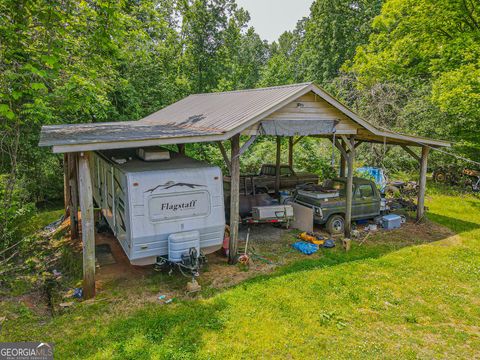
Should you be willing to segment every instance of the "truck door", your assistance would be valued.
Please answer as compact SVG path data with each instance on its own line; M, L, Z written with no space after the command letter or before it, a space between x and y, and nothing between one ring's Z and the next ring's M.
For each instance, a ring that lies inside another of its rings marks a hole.
M280 188L283 189L294 189L298 181L296 176L289 166L281 166L280 169Z
M379 214L380 204L379 200L376 195L376 192L372 184L361 184L356 187L354 195L352 213L352 217L357 219L361 218L365 218L377 216Z

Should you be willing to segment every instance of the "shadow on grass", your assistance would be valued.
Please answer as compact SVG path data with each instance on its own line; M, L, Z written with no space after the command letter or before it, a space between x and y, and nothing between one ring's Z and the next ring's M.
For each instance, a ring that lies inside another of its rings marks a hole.
M368 259L374 259L382 257L384 255L399 249L399 247L384 244L380 245L374 245L364 246L356 244L352 244L352 248L349 252L345 252L341 249L321 249L322 254L321 257L300 259L294 261L277 269L277 270L270 274L260 275L245 281L239 286L246 284L260 283L276 277L303 271L325 268L335 266L346 263Z
M83 335L71 342L67 341L64 346L57 346L62 349L61 358L83 358L92 357L128 359L135 358L187 359L196 358L197 350L202 347L202 333L209 331L220 332L225 327L219 312L227 307L227 303L219 298L212 302L192 302L168 305L152 304L123 319L115 320L104 327L97 327L94 333Z
M281 267L272 273L254 277L242 283L257 283L265 281L273 277L277 277L297 272L325 268L350 262L368 259L376 259L402 248L421 245L434 241L439 241L444 239L452 234L439 232L437 237L430 238L430 240L420 239L416 243L415 238L419 235L410 234L412 243L404 243L393 241L389 243L381 242L365 245L361 245L354 242L350 252L346 252L338 248L338 241L336 250L326 249L321 249L322 256L309 258L299 259ZM429 213L428 218L434 222L447 228L458 234L478 229L480 228L480 224L449 217L434 213Z
M456 233L459 234L466 232L472 231L480 228L480 224L479 223L462 220L435 213L429 212L428 214L428 218L433 221L450 229ZM471 202L476 206L477 206L477 203Z

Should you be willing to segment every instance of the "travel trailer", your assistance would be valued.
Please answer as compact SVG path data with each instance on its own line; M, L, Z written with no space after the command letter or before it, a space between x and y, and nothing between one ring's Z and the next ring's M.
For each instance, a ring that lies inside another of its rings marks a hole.
M145 265L158 263L160 257L171 262L181 262L183 257L191 256L193 248L195 254L208 254L221 248L224 235L225 220L222 173L220 168L192 159L180 154L156 148L146 148L137 150L117 150L96 152L92 159L92 181L94 200L133 265Z

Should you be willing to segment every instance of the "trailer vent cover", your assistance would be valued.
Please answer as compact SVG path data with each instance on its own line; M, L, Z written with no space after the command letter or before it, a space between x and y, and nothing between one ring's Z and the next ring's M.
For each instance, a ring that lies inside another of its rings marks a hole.
M137 150L137 154L142 160L147 161L161 161L170 160L170 152L167 150L159 148L153 147L149 148L140 148Z

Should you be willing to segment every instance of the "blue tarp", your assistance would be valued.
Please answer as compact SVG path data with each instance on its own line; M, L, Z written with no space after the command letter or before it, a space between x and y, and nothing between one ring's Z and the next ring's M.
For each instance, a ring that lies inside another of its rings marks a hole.
M387 183L386 177L382 169L374 167L362 167L357 169L357 172L370 175L374 178L374 182L381 188L379 189L383 191Z
M291 245L295 248L295 249L307 255L310 255L314 253L319 250L319 245L303 241L299 241Z

